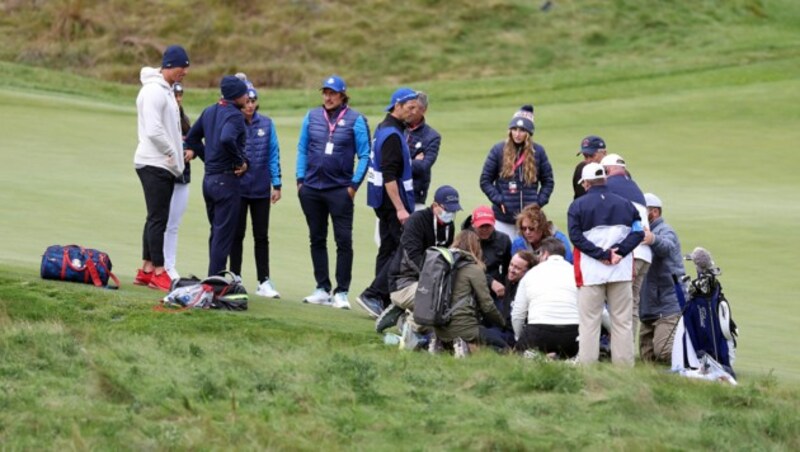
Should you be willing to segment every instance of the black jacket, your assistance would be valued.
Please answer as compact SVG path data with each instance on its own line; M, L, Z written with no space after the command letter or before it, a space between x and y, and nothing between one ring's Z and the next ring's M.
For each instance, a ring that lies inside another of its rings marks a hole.
M389 283L390 291L401 289L418 280L427 248L431 246L440 246L449 247L452 243L455 229L453 223L447 224L442 224L435 218L432 208L428 208L414 212L404 225L399 247L392 260L389 275Z

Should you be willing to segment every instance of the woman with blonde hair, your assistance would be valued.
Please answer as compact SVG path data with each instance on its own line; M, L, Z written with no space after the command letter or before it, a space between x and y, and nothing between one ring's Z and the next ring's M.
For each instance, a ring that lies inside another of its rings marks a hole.
M506 342L493 336L480 322L479 313L498 326L505 326L505 321L492 300L485 276L479 237L472 230L462 230L455 238L450 250L461 255L459 259L462 263L458 265L453 281L453 288L451 306L454 310L449 324L435 329L436 338L434 343L445 342L452 342L456 357L462 357L469 353L469 344L486 344L500 350L508 350L509 346ZM435 349L437 345L432 345L431 350Z
M553 171L544 148L533 141L534 125L533 106L525 105L512 118L509 124L508 138L498 143L490 150L483 167L480 182L481 189L492 203L497 222L496 229L508 235L512 239L517 236L514 225L515 216L527 205L535 203L543 208L548 202L554 188Z
M549 237L554 237L562 242L566 251L565 260L572 264L573 262L573 255L569 240L565 234L558 230L552 222L548 220L542 209L536 203L525 207L516 217L516 227L521 235L512 241L511 255L521 250L526 250L531 252L537 254L543 240Z

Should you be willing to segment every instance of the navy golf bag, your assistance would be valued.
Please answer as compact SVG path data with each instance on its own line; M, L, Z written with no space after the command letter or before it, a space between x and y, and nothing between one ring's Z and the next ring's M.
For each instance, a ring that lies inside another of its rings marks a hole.
M676 330L672 354L672 368L676 371L699 368L704 357L711 358L721 365L723 369L735 378L735 374L732 367L734 361L738 335L737 327L731 316L730 306L722 291L722 287L717 278L720 273L718 267L711 270L698 268L698 277L689 283L688 292L688 300L685 296L683 284L675 277L676 290L682 310L682 317Z

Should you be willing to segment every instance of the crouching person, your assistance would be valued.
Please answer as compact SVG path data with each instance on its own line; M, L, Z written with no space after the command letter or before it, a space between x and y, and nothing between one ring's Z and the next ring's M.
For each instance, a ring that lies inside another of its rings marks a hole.
M578 352L578 333L579 317L577 303L577 288L575 283L573 266L565 260L566 249L561 241L553 237L548 237L542 241L538 250L538 264L525 274L519 284L513 305L511 317L517 342L516 347L517 351L535 350L553 358L557 357L562 359L574 357Z
M452 343L456 357L464 357L478 345L488 345L499 351L508 351L509 345L496 335L492 334L481 323L480 315L501 327L505 325L505 321L496 307L490 294L482 261L480 240L477 234L470 230L462 230L454 240L452 249L460 252L464 263L457 268L453 283L451 302L452 314L450 322L445 326L435 328L435 341L430 350L436 349L437 343ZM464 298L468 302L461 302Z
M650 246L653 253L653 259L641 290L640 318L641 322L640 335L640 355L643 361L670 362L675 329L680 318L681 311L672 277L674 275L680 278L685 272L679 239L675 231L661 216L662 201L652 193L644 194L651 229L645 233L644 243Z

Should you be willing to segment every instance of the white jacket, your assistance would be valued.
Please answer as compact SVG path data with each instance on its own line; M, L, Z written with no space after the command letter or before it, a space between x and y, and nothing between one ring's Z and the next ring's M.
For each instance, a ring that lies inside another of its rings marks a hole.
M142 86L136 100L138 115L138 143L133 162L137 166L152 166L166 169L176 176L182 175L184 169L183 148L183 140L180 122L180 112L178 104L172 92L172 88L163 77L158 68L142 67L140 74Z

